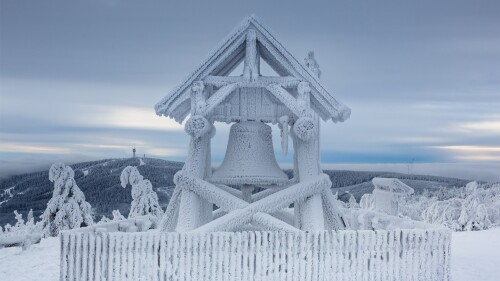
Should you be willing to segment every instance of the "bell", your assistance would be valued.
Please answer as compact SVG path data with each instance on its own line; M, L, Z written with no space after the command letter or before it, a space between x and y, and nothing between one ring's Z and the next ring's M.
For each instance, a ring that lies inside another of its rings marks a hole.
M221 165L213 174L210 181L214 183L220 183L230 185L255 185L259 186L274 185L280 185L285 183L289 180L287 176L278 165L275 157L272 140L271 127L261 122L255 121L243 121L238 123L233 124L230 129L229 139L226 152L225 157Z

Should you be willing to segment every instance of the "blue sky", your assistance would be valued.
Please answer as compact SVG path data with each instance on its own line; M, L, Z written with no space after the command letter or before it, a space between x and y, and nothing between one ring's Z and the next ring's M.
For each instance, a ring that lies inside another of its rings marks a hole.
M181 126L170 120L155 115L153 106L202 61L224 36L246 16L255 13L296 57L301 58L313 49L322 71L322 81L338 98L352 109L352 118L342 124L322 123L322 162L337 168L387 169L406 172L406 164L414 158L416 172L460 176L467 170L467 176L500 181L500 1L335 1L316 2L304 1L177 1L0 1L0 174L37 169L57 160L71 162L108 157L128 157L135 144L139 153L167 159L183 160L187 150L188 139ZM220 125L213 146L214 162L222 160L227 142L228 126ZM278 155L278 160L285 165L292 159Z

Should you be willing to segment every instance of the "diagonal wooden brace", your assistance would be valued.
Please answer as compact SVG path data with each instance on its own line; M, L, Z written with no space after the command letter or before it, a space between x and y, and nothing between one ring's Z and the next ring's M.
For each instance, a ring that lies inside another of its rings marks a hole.
M216 217L226 216L226 213L247 207L249 203L239 198L215 185L200 179L186 176L181 173L178 174L176 179L179 186L193 192L207 200L209 202L215 204L220 207L220 211L218 211ZM254 222L260 226L264 226L266 225L270 228L275 229L279 229L283 231L297 231L299 230L287 223L280 220L274 217L282 218L288 221L291 221L287 217L287 213L283 211L277 211L271 215L265 214L261 214L257 217L253 218L251 215L245 223Z
M205 181L184 176L182 180L184 188L188 188L203 197L207 200L219 205L219 207L227 209L228 214L212 221L193 230L190 232L205 232L226 231L234 229L242 225L252 222L254 214L261 213L269 214L285 208L291 204L296 202L300 202L313 195L320 193L331 185L328 175L323 174L313 179L296 184L284 190L275 193L254 203L249 204L246 202L222 191L213 185ZM284 223L272 217L269 222L274 223L274 219L278 225ZM260 220L262 223L262 216L260 216Z

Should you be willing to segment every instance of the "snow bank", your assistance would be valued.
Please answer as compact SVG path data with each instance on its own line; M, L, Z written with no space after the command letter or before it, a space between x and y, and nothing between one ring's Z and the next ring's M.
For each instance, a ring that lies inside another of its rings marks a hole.
M60 241L58 237L51 237L42 240L39 244L32 245L29 250L24 251L19 247L0 249L0 280L5 281L36 281L40 280L47 281L55 281L59 280L60 270Z
M500 274L500 228L498 227L485 231L463 232L453 233L452 242L452 261L451 265L453 281L469 281L473 280L490 281L499 280Z

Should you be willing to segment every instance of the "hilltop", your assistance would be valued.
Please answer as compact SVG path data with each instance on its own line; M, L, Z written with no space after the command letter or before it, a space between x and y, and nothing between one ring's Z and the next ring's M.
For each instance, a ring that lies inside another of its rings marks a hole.
M119 209L122 214L127 215L129 211L131 199L131 187L122 188L120 184L120 173L127 166L137 166L141 174L152 182L154 189L158 195L160 204L165 210L174 187L173 176L182 167L183 163L151 158L128 158L124 159L106 159L69 165L75 170L75 180L93 209L97 221L103 215L110 217L112 210ZM41 215L52 195L53 185L48 178L48 171L42 171L12 176L0 182L0 225L14 222L13 210L17 210L24 215L32 208L36 219ZM340 200L348 200L347 191L355 196L358 201L363 194L374 190L370 180L376 177L391 177L398 178L415 189L417 194L427 189L447 188L457 186L464 186L468 181L459 179L421 175L410 175L388 172L376 172L324 170L331 177L333 192L338 192ZM292 172L286 169L287 174L291 176Z

